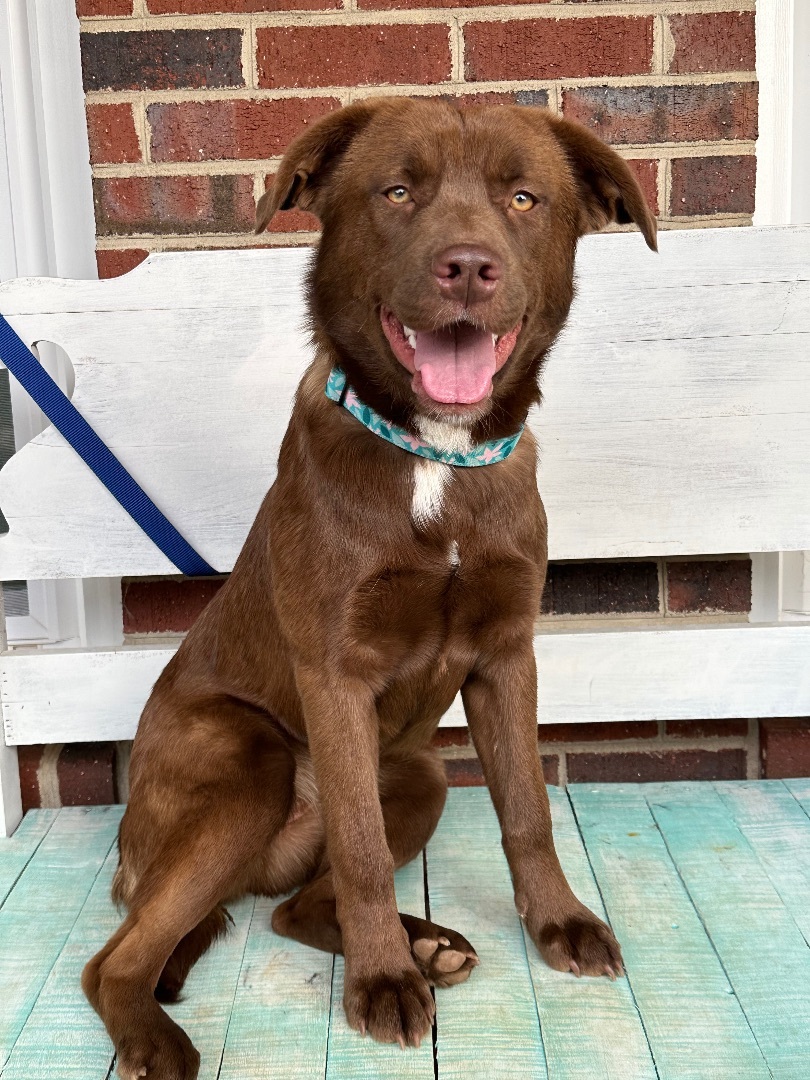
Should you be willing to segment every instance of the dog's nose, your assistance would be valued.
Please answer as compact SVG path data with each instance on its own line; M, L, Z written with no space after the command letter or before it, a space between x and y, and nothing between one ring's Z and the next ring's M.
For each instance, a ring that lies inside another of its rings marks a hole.
M443 294L468 306L481 302L491 297L502 274L502 268L499 259L491 252L483 248L466 245L459 245L447 249L435 257L432 264L432 271Z

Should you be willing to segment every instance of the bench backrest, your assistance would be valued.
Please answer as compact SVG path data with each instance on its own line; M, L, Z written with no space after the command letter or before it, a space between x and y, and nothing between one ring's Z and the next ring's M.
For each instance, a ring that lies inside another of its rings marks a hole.
M543 382L544 404L530 419L540 445L539 479L550 522L550 556L559 559L789 550L810 547L810 228L726 229L663 233L656 257L637 234L596 235L582 241L578 258L578 294L567 329L549 361ZM310 355L303 324L301 280L310 254L300 249L155 254L130 274L110 281L18 280L0 286L0 310L26 342L50 340L65 348L75 368L74 402L163 511L206 559L221 572L230 569L272 477L294 390ZM0 477L0 502L11 529L0 541L0 578L103 577L177 572L50 427L10 459Z

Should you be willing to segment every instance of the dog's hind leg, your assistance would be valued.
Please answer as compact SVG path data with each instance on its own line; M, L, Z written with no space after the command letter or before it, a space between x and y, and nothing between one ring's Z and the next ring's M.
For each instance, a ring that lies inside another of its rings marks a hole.
M170 956L163 969L154 992L156 999L164 1004L176 1002L191 968L215 941L227 933L230 917L226 909L222 905L218 905L181 939Z
M195 1080L200 1058L184 1031L167 1016L154 997L163 972L164 984L183 979L189 967L213 938L223 900L240 893L271 838L286 822L293 799L294 760L284 744L275 735L262 733L242 746L247 760L237 754L219 761L220 782L210 779L196 791L184 783L183 812L151 842L147 858L125 864L126 873L138 862L143 868L126 887L129 912L121 928L85 968L81 985L104 1023L116 1049L119 1075L125 1080L148 1075L149 1080ZM149 815L136 796L134 822L141 827ZM133 827L122 849L132 842ZM183 778L189 782L193 768Z
M437 755L428 750L412 757L382 764L380 772L380 794L387 839L396 867L404 866L421 852L434 832L444 805L447 785L443 767ZM336 899L331 871L325 866L322 873L273 911L272 926L276 932L323 951L343 954L342 935L336 912ZM449 986L464 981L478 961L475 951L462 935L417 916L400 913L400 919L409 940L413 958L428 981L437 986Z

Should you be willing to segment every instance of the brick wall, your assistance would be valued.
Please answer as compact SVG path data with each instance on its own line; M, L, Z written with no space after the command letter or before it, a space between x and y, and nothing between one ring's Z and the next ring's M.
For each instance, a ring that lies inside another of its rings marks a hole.
M471 101L509 101L546 106L593 128L630 160L664 228L750 224L754 201L757 88L754 72L754 0L552 0L504 5L472 0L76 0L82 23L82 51L95 189L100 273L108 277L133 267L149 251L182 248L312 243L317 222L305 213L287 214L259 239L250 235L254 206L291 138L311 120L360 96L377 93L447 95Z
M288 213L259 239L251 235L254 206L290 140L307 122L360 96L377 93L448 95L468 101L511 101L550 108L593 128L630 160L664 228L749 224L754 206L757 87L754 72L754 0L544 0L500 5L477 0L78 0L96 207L100 275L123 274L153 250L313 243L318 222L305 212ZM750 778L810 772L810 721L741 719L715 722L543 725L540 746L548 781ZM745 619L750 606L751 570L747 556L553 564L540 620ZM128 743L21 748L20 760L26 806L108 802L127 797ZM185 632L222 582L160 579L124 582L125 633L131 641L154 634L177 638ZM442 729L437 738L452 784L481 784L481 772L466 729Z

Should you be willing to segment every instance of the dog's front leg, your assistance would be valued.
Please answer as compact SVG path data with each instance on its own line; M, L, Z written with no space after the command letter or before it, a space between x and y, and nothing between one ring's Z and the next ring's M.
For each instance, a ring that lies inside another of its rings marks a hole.
M412 958L409 941L397 910L394 886L394 864L386 839L378 786L378 719L372 690L362 680L329 673L316 668L298 667L296 675L323 814L346 965L344 1007L350 1024L364 1035L367 1031L377 1040L417 1046L431 1027L435 1008L429 986Z
M513 878L516 906L541 954L552 968L581 974L614 976L623 973L620 948L610 929L575 897L565 878L554 847L549 803L537 743L537 678L532 639L528 638L517 647L480 660L461 690L471 732L501 825L503 844Z

